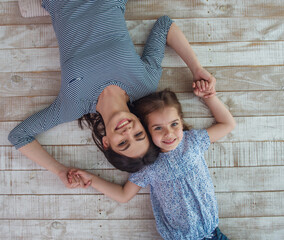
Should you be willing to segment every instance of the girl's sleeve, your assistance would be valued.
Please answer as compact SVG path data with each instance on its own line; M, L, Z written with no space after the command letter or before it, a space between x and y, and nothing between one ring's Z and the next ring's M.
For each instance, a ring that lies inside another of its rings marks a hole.
M148 185L149 185L150 182L149 177L147 173L147 166L141 170L137 171L139 172L133 173L129 176L128 181L129 181L143 188L144 188Z
M196 142L195 143L199 148L202 153L208 150L209 147L211 142L210 143L210 139L208 133L206 129L200 129L198 130L194 129L189 132L191 135L192 141Z
M8 139L17 149L26 145L30 143L35 140L35 136L49 129L54 127L59 124L64 122L64 112L63 112L66 108L62 106L62 102L58 96L53 103L48 107L32 115L22 122L11 131L8 137Z
M141 58L147 70L153 70L151 71L157 74L161 74L162 70L161 64L164 56L165 48L167 39L167 35L171 25L174 22L167 16L161 16L156 22L153 27L145 45Z

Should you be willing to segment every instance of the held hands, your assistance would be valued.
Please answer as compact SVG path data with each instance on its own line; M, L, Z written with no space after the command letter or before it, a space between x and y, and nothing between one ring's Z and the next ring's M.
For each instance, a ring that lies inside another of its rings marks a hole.
M216 95L215 87L209 89L209 84L208 82L204 80L200 80L200 81L193 82L193 87L194 91L193 91L196 96L203 98L210 98Z
M215 77L210 74L207 70L201 67L193 74L193 77L194 81L192 87L193 85L194 93L195 95L204 98L209 98L213 96L215 96L216 92L215 89L216 81Z
M77 183L81 188L87 188L91 185L93 178L94 175L86 171L85 171L78 169L70 169L68 173L68 181L73 183Z

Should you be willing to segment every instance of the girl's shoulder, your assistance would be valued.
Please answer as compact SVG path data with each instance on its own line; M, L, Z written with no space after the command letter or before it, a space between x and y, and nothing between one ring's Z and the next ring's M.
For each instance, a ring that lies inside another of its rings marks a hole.
M203 151L207 150L210 144L210 139L208 133L206 129L190 129L192 130L184 131L184 147L186 148L190 147L191 148L198 148L202 150Z

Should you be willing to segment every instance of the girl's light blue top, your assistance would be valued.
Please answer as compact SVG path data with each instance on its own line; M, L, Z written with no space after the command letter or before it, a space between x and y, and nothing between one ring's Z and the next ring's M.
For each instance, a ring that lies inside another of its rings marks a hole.
M116 85L125 90L129 97L131 102L137 99L156 91L162 71L161 63L164 56L167 34L173 20L166 16L159 18L155 24L148 38L141 57L137 54L129 34L124 17L125 7L127 0L43 0L42 5L51 15L53 27L59 44L61 73L61 86L59 94L50 106L33 115L14 128L9 135L9 140L17 149L33 141L36 135L62 123L75 120L88 113L96 113L96 106L99 95L108 85Z
M129 180L135 184L144 188L148 185L150 185L151 202L156 222L157 229L162 237L167 240L196 240L211 236L211 234L218 225L218 210L217 203L214 192L214 187L204 157L204 153L208 148L210 144L210 140L207 132L204 128L203 130L195 130L185 131L182 140L176 149L166 153L161 153L156 161L152 164L135 173L130 175Z

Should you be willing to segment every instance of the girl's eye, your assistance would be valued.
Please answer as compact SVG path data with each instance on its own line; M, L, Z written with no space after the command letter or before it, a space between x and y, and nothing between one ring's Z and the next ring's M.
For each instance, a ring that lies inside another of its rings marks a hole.
M174 127L178 125L178 122L175 122L170 125Z
M161 130L163 128L161 127L155 127L154 130Z
M136 134L135 133L135 137L137 137L141 136L143 132L142 131Z
M124 146L125 145L127 141L126 140L121 142L117 145L120 147L120 146Z

